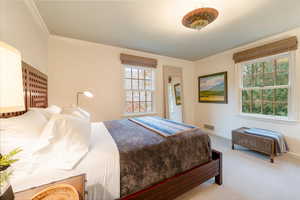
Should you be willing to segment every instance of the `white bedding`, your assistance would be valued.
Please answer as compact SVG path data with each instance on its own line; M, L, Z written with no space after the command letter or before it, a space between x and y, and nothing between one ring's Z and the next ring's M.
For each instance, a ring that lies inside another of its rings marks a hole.
M87 178L87 182L88 200L112 200L120 197L120 180L119 151L112 137L102 122L98 123L92 123L91 144L89 152L83 159L74 169L69 171L50 168L45 165L40 164L30 173L26 170L17 167L15 172L11 180L11 183L15 192L43 184L81 174L86 172ZM26 160L21 160L22 162L26 162ZM31 163L27 163L29 167Z

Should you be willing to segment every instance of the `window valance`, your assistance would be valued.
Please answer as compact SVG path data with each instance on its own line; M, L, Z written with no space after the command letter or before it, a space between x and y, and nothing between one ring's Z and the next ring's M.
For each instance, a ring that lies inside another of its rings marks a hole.
M239 52L235 53L233 56L233 60L237 63L259 58L273 55L290 51L298 49L297 48L297 38L298 37L294 36L289 38L278 41L260 46Z
M157 60L155 59L143 57L131 55L121 53L120 56L121 63L124 64L140 66L147 67L156 68L157 66Z

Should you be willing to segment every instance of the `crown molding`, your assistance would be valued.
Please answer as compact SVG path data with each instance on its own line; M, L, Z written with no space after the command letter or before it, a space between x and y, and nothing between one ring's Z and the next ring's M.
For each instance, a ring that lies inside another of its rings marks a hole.
M28 8L35 20L43 31L48 35L50 35L50 33L41 15L40 14L40 13L34 1L35 0L24 0L24 2Z

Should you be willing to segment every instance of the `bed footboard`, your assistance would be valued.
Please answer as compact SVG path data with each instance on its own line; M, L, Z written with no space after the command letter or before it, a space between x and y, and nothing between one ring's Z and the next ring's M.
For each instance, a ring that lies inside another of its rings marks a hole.
M222 153L216 150L212 150L212 161L206 163L193 168L189 170L174 176L159 183L143 190L127 196L119 199L120 200L172 200L188 191L212 178L215 178L215 183L222 186Z

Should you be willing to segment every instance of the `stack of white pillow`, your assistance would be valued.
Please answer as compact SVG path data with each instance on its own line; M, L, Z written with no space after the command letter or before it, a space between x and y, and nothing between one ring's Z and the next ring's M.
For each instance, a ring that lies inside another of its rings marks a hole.
M63 109L57 106L53 105L47 108L33 108L21 116L0 120L1 138L5 139L1 142L0 153L6 153L16 147L27 148L23 151L29 152L28 145L25 145L25 142L32 141L30 151L34 160L35 164L41 163L50 167L68 170L73 169L80 160L87 154L89 150L91 131L90 114L82 109L75 107L65 108Z

